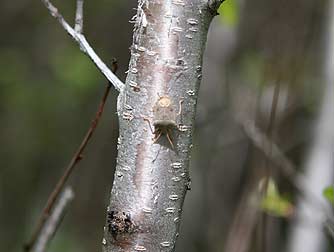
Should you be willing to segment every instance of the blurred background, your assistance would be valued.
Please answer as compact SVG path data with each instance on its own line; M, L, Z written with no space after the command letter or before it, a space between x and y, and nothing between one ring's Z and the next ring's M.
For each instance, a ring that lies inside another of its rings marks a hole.
M333 251L333 238L329 231L334 225L327 219L333 217L333 204L325 216L322 209L314 206L315 197L328 206L334 198L331 186L334 182L333 152L334 148L334 80L333 76L334 38L333 6L331 0L227 0L222 5L210 28L205 56L191 164L192 189L187 194L176 251L222 251L269 251L312 252ZM94 115L104 90L106 80L49 13L40 1L24 0L1 0L0 6L0 251L12 252L21 250L24 242L28 239L48 197L82 139ZM100 251L106 208L113 179L118 131L116 111L116 92L112 91L102 118L95 134L70 182L75 192L75 198L48 251ZM84 31L88 40L106 63L115 57L119 64L118 76L124 81L129 60L133 26L129 21L134 14L137 1L133 0L85 1L84 14ZM303 179L283 172L285 164L272 160L271 154L275 155L275 147L266 152L255 140L263 141L248 127L251 121L260 135L272 139ZM75 1L54 0L55 4L68 22L74 21ZM312 191L312 199L306 202L299 196L307 194ZM322 224L324 220L329 228L325 229ZM327 188L325 196L322 191Z

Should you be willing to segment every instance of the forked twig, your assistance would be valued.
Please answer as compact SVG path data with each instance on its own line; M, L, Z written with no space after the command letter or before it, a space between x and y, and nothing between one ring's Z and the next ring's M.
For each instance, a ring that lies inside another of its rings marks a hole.
M82 154L90 140L97 126L103 112L104 108L111 86L109 83L106 87L105 91L94 119L93 120L90 127L87 132L84 138L75 154L72 158L64 173L59 180L54 189L50 195L44 208L41 216L30 240L24 247L25 251L29 252L36 242L36 241L41 234L42 229L50 215L56 201L64 186L75 167L80 161L83 157ZM117 72L117 62L114 58L112 65L113 72Z
M95 52L88 42L85 37L82 33L83 21L83 0L77 0L76 21L75 29L72 28L66 21L55 6L48 0L41 0L49 11L52 16L56 18L61 25L72 38L79 44L81 51L88 55L93 62L94 62L97 67L115 88L117 90L120 92L124 89L124 84L106 65Z

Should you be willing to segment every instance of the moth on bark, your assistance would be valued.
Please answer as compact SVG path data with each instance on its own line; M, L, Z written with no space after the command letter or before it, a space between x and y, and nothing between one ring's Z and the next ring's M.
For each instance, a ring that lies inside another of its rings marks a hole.
M167 139L172 148L174 149L174 145L172 135L173 130L178 128L177 117L181 115L182 110L182 106L183 100L179 100L179 110L177 113L175 105L169 96L165 95L159 98L153 107L153 124L154 130L151 125L150 119L144 118L149 124L152 134L154 134L153 143L155 143L159 140L162 135L166 136Z

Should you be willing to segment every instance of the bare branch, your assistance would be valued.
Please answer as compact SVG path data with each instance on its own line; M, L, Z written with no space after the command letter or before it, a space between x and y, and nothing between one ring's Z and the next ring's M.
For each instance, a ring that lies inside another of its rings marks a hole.
M37 240L36 245L34 251L37 252L44 252L46 251L46 247L51 240L60 224L62 220L66 210L69 204L73 199L74 198L74 194L71 188L67 187L64 191L56 205L50 217L43 227L41 232Z
M75 23L75 31L78 33L82 34L83 32L83 8L84 0L77 0L76 12Z
M56 18L61 25L66 31L79 45L81 50L90 57L90 59L94 62L97 67L111 83L112 83L116 90L120 92L124 89L124 83L120 80L118 78L105 64L95 52L86 39L84 35L74 29L70 26L59 12L57 8L48 0L41 0L49 11L52 16Z

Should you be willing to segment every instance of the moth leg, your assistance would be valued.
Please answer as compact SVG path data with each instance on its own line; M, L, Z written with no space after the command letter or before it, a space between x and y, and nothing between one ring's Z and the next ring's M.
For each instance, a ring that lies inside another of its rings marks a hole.
M156 134L155 133L152 127L151 123L149 119L144 117L143 119L148 122L149 127L152 133L152 134Z
M174 149L174 145L172 140L171 131L170 129L167 129L166 134L166 136L172 148L173 149Z
M155 136L153 139L153 143L156 143L158 141L162 134L162 131L160 130L156 132L154 132Z

